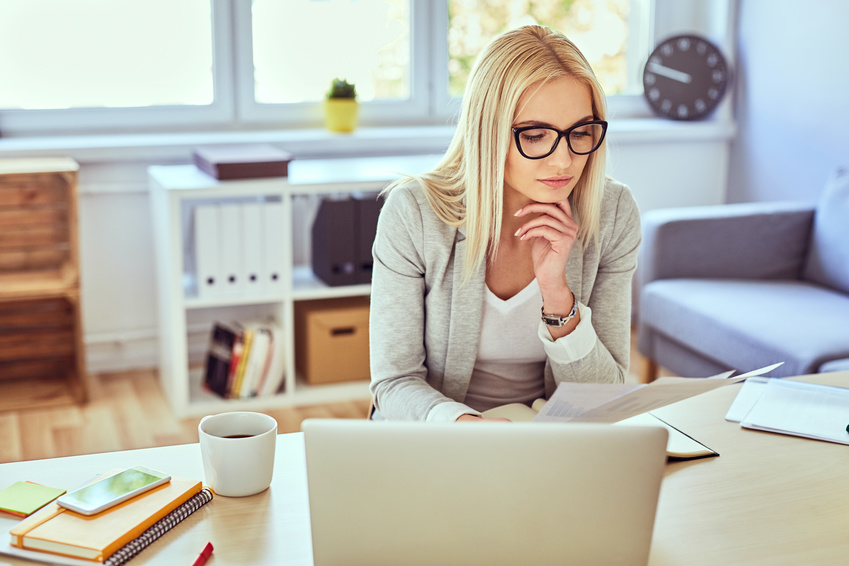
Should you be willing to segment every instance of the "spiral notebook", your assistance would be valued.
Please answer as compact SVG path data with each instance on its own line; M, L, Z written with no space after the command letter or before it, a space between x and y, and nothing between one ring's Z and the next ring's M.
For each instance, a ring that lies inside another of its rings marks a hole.
M200 492L156 523L137 538L131 541L111 556L104 562L105 566L120 566L136 556L148 546L207 503L213 499L212 491L208 488L203 488Z
M5 553L37 560L48 560L63 564L83 564L87 561L103 562L112 566L123 564L213 498L212 494L197 481L172 477L171 482L92 517L86 517L59 507L54 503L10 529L11 546L1 549Z

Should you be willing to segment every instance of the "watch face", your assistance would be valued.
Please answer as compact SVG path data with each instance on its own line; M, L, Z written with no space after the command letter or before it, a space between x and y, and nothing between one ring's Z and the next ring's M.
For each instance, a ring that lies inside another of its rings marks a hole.
M729 77L729 71L725 60L718 48L706 39L691 35L681 35L666 40L656 47L649 58L643 73L644 94L651 107L661 116L678 120L694 120L706 117L717 107L725 92Z

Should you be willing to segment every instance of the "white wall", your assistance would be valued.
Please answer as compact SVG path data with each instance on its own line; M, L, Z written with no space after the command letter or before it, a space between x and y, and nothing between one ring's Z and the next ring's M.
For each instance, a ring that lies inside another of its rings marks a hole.
M795 200L812 203L816 201L830 173L839 166L849 167L849 36L845 28L849 18L849 3L844 0L739 0L738 69L736 75L736 116L738 135L731 149L728 202Z

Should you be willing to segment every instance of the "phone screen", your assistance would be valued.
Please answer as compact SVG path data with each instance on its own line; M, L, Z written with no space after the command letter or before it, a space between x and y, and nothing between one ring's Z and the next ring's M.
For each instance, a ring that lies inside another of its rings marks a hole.
M61 498L65 502L76 507L87 509L97 509L128 494L150 485L161 481L163 476L154 475L136 468L131 468L82 488L67 494Z

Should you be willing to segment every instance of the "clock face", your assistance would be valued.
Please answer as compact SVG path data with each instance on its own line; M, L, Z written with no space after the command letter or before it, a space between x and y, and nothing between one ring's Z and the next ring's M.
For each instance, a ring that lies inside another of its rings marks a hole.
M696 120L706 117L717 107L725 92L729 77L729 71L725 60L718 48L706 39L691 35L680 35L663 41L651 54L643 72L644 95L655 112L664 117L679 120Z

